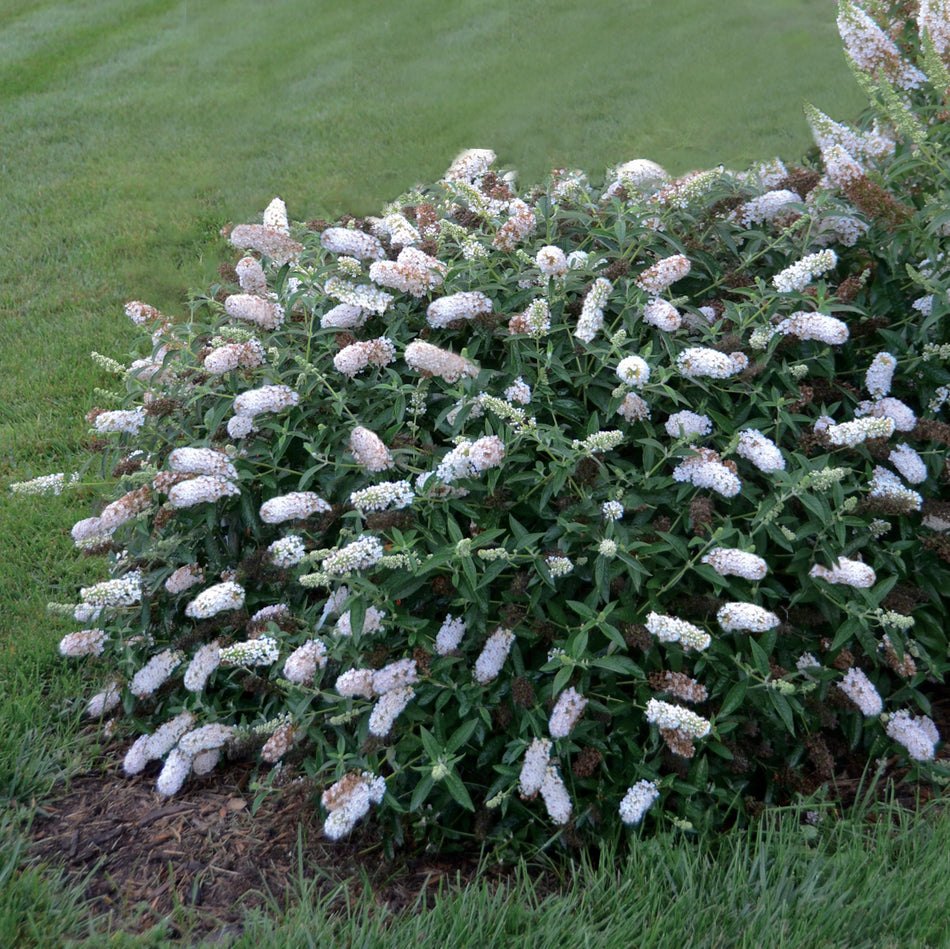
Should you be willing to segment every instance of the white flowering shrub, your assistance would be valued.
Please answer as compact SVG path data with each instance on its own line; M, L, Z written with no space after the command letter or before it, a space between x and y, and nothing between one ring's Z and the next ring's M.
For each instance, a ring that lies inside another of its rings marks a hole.
M925 773L940 743L929 704L947 669L948 471L950 374L948 204L950 3L920 4L931 42L922 46L916 25L841 5L841 32L872 105L856 129L808 109L820 152L813 169L767 162L741 174L719 169L672 179L654 162L627 162L596 187L581 172L558 170L543 185L518 193L487 151L465 152L437 184L406 194L369 220L291 225L278 199L258 223L232 229L237 267L181 319L133 302L127 314L149 334L114 407L91 416L104 468L116 491L72 531L78 547L109 555L110 575L67 607L79 629L64 634L61 651L101 669L103 689L88 705L92 716L124 711L142 732L124 762L130 775L153 763L158 790L169 795L231 756L257 756L266 780L309 777L333 839L370 820L393 842L487 839L528 845L562 832L589 838L670 815L699 825L824 786L850 761L888 754Z

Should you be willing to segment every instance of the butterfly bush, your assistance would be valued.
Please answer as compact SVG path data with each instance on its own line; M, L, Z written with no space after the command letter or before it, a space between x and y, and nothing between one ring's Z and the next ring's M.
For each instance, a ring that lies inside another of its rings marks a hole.
M128 304L146 359L162 351L161 372L128 371L116 360L120 407L88 416L112 490L71 532L80 551L101 558L106 576L54 611L67 626L59 634L64 659L91 665L90 716L128 715L126 769L168 796L235 757L258 760L260 788L305 778L332 840L374 826L391 846L483 839L516 849L551 839L595 839L674 819L708 825L813 791L872 756L924 775L940 769L942 738L926 713L947 667L946 574L950 557L948 471L950 364L947 171L948 5L920 3L929 43L893 18L842 3L841 34L870 106L852 128L807 107L817 146L813 163L766 162L740 173L721 168L677 178L642 158L617 166L601 184L566 170L519 192L488 150L466 151L437 183L400 196L375 219L297 224L274 202L259 223L233 227L235 282L194 299L188 318L169 317L138 301ZM35 489L69 490L74 481L52 475Z

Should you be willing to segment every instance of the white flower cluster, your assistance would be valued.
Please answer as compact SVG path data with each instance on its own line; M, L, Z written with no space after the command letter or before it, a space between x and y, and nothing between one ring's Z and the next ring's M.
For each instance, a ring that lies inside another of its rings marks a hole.
M747 429L739 432L739 439L736 449L736 453L749 461L762 471L768 473L785 469L786 465L785 460L780 450L775 443L760 431L755 429Z
M240 489L232 482L224 477L216 475L204 475L182 481L172 486L168 493L168 500L172 507L180 509L204 503L213 503L224 497L240 495Z
M551 323L550 310L547 301L542 298L534 300L522 313L518 314L510 319L508 326L511 333L523 333L537 338L547 333L550 329Z
M129 684L129 690L132 695L140 698L153 694L170 676L173 671L179 666L183 659L182 653L169 648L162 651L151 657L144 667L138 670Z
M657 295L675 282L687 276L691 269L691 262L687 256L677 254L660 260L643 271L636 280L636 285L642 290L652 295Z
M262 504L259 513L261 520L268 524L276 524L291 520L300 520L308 517L315 513L325 513L332 510L331 505L313 492L292 492L270 499Z
M369 313L383 314L394 300L393 296L372 285L358 284L352 281L335 276L331 276L324 282L324 293L329 298Z
M613 172L613 179L602 196L602 200L606 201L618 195L621 189L632 190L640 190L650 186L655 186L667 180L670 176L660 165L648 159L635 159L618 166Z
M722 353L712 349L700 347L692 347L682 350L677 357L676 364L679 371L688 378L706 378L725 379L746 369L748 365L748 359L742 352L735 352L730 354Z
M865 379L865 385L870 395L877 399L887 396L890 391L894 374L897 364L896 358L888 352L880 352L875 356L866 372Z
M682 316L673 305L662 299L657 298L648 302L644 309L643 316L643 321L666 332L672 332L678 329L682 323Z
M244 438L253 428L253 422L257 415L272 412L277 412L299 404L299 395L285 385L268 385L254 389L247 390L235 397L233 407L235 415L228 422L228 433L233 438Z
M777 615L754 604L746 602L732 602L721 607L717 613L717 620L725 631L740 631L765 632L780 625L780 620Z
M187 564L176 569L166 580L164 585L167 592L172 595L178 594L203 581L204 575L201 567L196 564Z
M143 577L141 571L135 570L130 572L123 577L101 582L90 587L81 588L80 595L83 604L98 608L119 608L132 606L141 602Z
M361 327L366 321L370 315L368 311L352 304L340 303L321 316L320 323L321 328L352 329Z
M278 539L267 547L267 554L271 562L280 569L290 569L300 563L306 555L306 548L301 537L295 534Z
M391 211L382 218L377 220L374 225L375 231L389 238L391 246L398 248L414 245L422 239L420 232L403 214L396 211Z
M373 340L359 341L343 347L333 358L334 367L341 373L349 378L353 378L371 365L382 367L395 361L396 353L394 344L388 337L382 336Z
M265 363L265 351L261 343L256 340L248 340L244 342L227 343L217 347L205 357L203 365L206 371L215 375L221 375L239 368L257 368Z
M369 511L382 511L388 509L402 509L410 506L414 498L414 493L408 480L384 482L350 493L349 502L362 513Z
M604 318L603 309L613 288L612 282L604 278L597 278L585 296L582 305L582 309L574 335L583 342L590 343L603 326Z
M572 803L568 791L558 770L552 765L548 765L540 788L540 792L550 818L557 824L562 825L569 822L572 811Z
M737 475L723 463L718 453L711 449L692 446L693 455L685 459L673 470L672 477L679 482L690 482L696 487L712 489L727 499L739 494L742 485Z
M539 250L535 258L535 262L542 274L548 277L559 278L564 276L569 268L567 258L563 251L558 246L546 245Z
M839 345L845 343L850 335L847 325L837 318L816 312L798 311L780 322L775 329L778 334L793 336L801 340L812 340L824 342L830 345Z
M842 681L837 683L838 687L859 709L865 717L873 717L879 715L883 709L883 702L879 693L863 671L854 666L847 672Z
M256 250L272 260L278 267L297 259L303 250L303 246L278 230L262 225L235 225L229 236L229 240L234 246L244 250Z
M895 430L905 432L911 431L917 423L916 415L910 407L896 398L888 396L872 401L862 401L855 409L855 416L860 417L869 415L878 418L888 418L893 421Z
M404 710L415 694L415 690L410 686L402 686L385 691L377 701L370 715L368 726L369 733L380 738L385 738L391 730L396 719Z
M614 500L610 500L603 503L601 510L603 516L605 520L612 522L618 521L623 517L625 509L622 503Z
M358 425L351 434L348 444L349 451L360 465L370 472L377 472L388 469L394 464L392 456L380 438L373 431Z
M415 340L407 346L404 355L405 361L410 368L425 375L436 376L451 384L462 378L475 378L479 372L479 367L468 359L421 340Z
M900 503L912 510L920 510L924 501L920 494L904 486L896 474L884 468L877 465L873 471L869 486L869 497L878 499L895 501Z
M665 424L665 428L669 436L673 438L691 438L695 436L709 435L712 431L712 423L708 416L698 414L688 410L683 410L670 416Z
M466 623L462 617L455 618L449 613L445 618L436 636L435 645L435 652L442 657L448 655L457 649L466 631Z
M887 417L879 418L870 416L842 423L830 425L826 430L825 434L830 444L838 446L854 447L869 438L886 438L893 434L895 427L893 419Z
M168 457L168 466L174 471L191 474L202 475L215 475L237 481L238 475L236 469L228 456L222 452L207 448L183 447L173 450Z
M244 604L245 592L242 586L233 581L226 581L207 588L188 604L185 610L185 615L194 619L206 619L221 612L240 609Z
M363 698L368 699L373 697L373 669L350 669L338 676L333 687L342 697L353 698Z
M71 658L102 655L108 635L103 629L93 628L67 634L61 640L58 647L60 655Z
M434 328L443 328L458 320L469 321L480 315L491 313L493 306L491 299L479 291L466 291L455 293L435 300L427 307L427 323Z
M289 225L286 206L284 201L278 197L273 198L264 211L262 217L262 222L265 227L271 228L285 235L289 235Z
M369 634L377 632L382 628L382 622L387 615L385 611L380 610L374 606L370 605L365 610L361 634ZM352 628L351 611L347 610L340 615L334 628L334 633L340 636L351 636L353 632Z
M228 296L225 301L225 311L229 317L256 324L266 330L275 330L284 322L285 314L283 308L275 302L260 297L254 294L243 293Z
M370 535L361 535L357 540L333 552L325 558L322 564L322 570L331 575L338 576L346 574L356 570L367 569L375 565L384 554L384 549L378 538Z
M283 667L283 673L286 679L293 683L307 685L313 682L316 676L317 669L323 669L327 662L327 652L325 644L319 639L314 638L307 640L290 654L285 661Z
M905 443L901 443L889 453L889 460L910 484L919 484L926 480L928 473L926 465L920 455L911 447Z
M505 389L504 395L505 399L512 403L523 405L530 403L532 392L531 388L520 376L515 379L513 383Z
M209 678L220 663L220 653L219 642L215 641L202 645L194 654L184 674L183 683L187 691L196 692L203 690Z
M514 633L508 629L498 627L486 641L476 661L473 674L476 681L484 685L497 677L510 651L515 639Z
M131 410L118 410L102 412L97 415L93 423L96 431L100 433L126 433L134 435L138 433L145 421L146 415L145 408L141 406Z
M358 773L354 772L343 777L328 789L321 798L322 805L330 812L324 824L323 833L328 839L338 840L351 832L356 823L368 813L370 805L381 803L385 793L385 780L368 772Z
M537 224L536 214L522 199L514 198L508 204L508 218L495 235L492 242L494 248L508 252L514 251L518 243L533 233Z
M568 557L564 556L551 555L545 558L545 563L550 573L552 578L557 579L568 575L574 570L574 565Z
M326 229L321 233L320 242L323 248L333 254L340 254L356 258L360 260L384 260L386 255L378 239L354 228L338 227L331 227Z
M572 686L561 692L549 718L549 732L553 738L564 738L568 736L576 723L580 718L588 702L587 698L576 691Z
M86 718L100 718L114 710L119 704L121 700L121 693L117 682L113 681L105 690L94 695L87 704L83 713Z
M829 249L807 255L772 277L773 286L780 292L785 293L803 290L816 277L821 275L837 265L837 256L833 250Z
M774 221L781 213L799 213L803 206L803 201L797 193L789 190L771 190L762 195L752 199L738 207L729 215L729 219L737 222L742 226L747 228L758 224Z
M735 548L715 547L701 558L701 562L710 565L722 576L733 575L756 581L764 578L768 570L766 561L757 555Z
M396 261L379 260L371 264L369 270L370 279L376 284L405 292L415 297L420 297L441 285L447 272L446 264L414 247L406 247L400 251Z
M607 558L610 559L617 555L619 548L617 542L609 538L603 538L598 545L598 554Z
M846 585L856 588L871 588L876 581L876 574L872 567L862 562L842 557L830 568L815 564L809 572L809 577L822 579L829 583Z
M10 485L10 490L15 493L26 495L48 495L59 496L68 485L75 484L79 478L78 473L71 474L68 484L64 473L56 473L38 477L25 482L14 483Z
M647 616L646 629L661 642L679 642L686 649L704 650L710 645L711 641L709 634L689 622L672 616L652 612Z
M154 733L141 735L129 749L124 759L123 768L126 774L131 775L142 772L149 761L165 757L175 746L183 735L191 729L196 719L193 713L185 711L161 725Z
M504 445L496 435L479 437L475 442L464 440L446 454L438 466L436 476L447 485L460 478L475 476L486 470L500 465L505 455Z
M178 748L182 754L192 757L204 752L222 747L234 734L235 730L233 726L220 723L210 723L186 733L179 741Z
M261 296L265 296L267 292L267 285L266 276L260 263L255 257L245 256L238 261L235 267L241 289L245 292Z
M460 153L453 161L443 176L443 182L460 182L474 183L487 172L496 159L496 153L489 149L467 149Z
M521 794L527 798L533 797L540 791L549 762L551 753L552 743L549 739L543 739L535 738L527 748L519 778L519 789Z
M279 654L279 645L275 638L267 636L262 636L258 638L236 643L221 649L219 654L220 662L231 665L247 667L261 665L270 665L277 661Z
M643 818L652 805L659 797L659 790L654 781L642 780L629 788L619 807L619 812L622 822L630 827L640 824Z
M849 58L858 68L895 84L902 89L916 89L927 77L917 68L903 60L896 45L866 12L849 1L840 4L837 21L839 31Z
M646 706L646 718L649 723L656 724L659 728L674 730L691 739L705 737L709 733L711 726L710 722L686 708L650 698Z
M648 382L650 375L650 367L644 359L636 355L624 357L617 366L616 373L621 382L639 389Z
M916 761L927 761L933 759L936 745L939 740L939 734L933 721L927 716L912 717L909 710L903 709L889 716L885 729L888 736L906 749L910 758Z
M648 404L636 393L631 392L626 394L621 404L617 410L617 414L629 422L640 420L650 419L651 415Z
M624 440L624 433L619 430L603 430L590 434L584 440L573 439L572 444L573 449L582 451L589 455L608 452L618 447Z

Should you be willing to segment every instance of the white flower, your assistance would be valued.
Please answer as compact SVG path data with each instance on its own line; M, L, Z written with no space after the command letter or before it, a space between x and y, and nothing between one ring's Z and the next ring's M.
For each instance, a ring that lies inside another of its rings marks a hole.
M639 389L648 382L650 375L649 365L640 356L632 355L621 360L616 369L616 375L622 382Z
M315 513L325 513L332 510L331 505L313 492L292 492L287 494L273 498L263 503L260 509L259 515L262 521L269 524L275 524L290 520L302 520Z
M870 395L877 399L884 397L890 392L893 377L897 364L896 358L888 352L881 352L876 354L865 375L865 384Z
M283 308L277 303L254 294L244 293L227 296L225 302L225 311L229 317L253 323L267 330L275 330L283 323L285 316Z
M438 655L443 656L448 655L458 648L460 642L466 631L466 623L461 617L455 618L449 613L442 624L436 636L435 645L435 650Z
M370 279L377 284L402 291L419 298L427 292L441 285L447 271L445 264L414 247L406 247L400 251L396 261L378 260L371 264L369 270Z
M269 545L267 549L268 557L274 565L281 569L289 569L301 562L307 554L302 538L296 535L292 535L280 539Z
M335 690L343 697L358 697L367 699L373 697L373 669L350 669L338 676L334 685Z
M555 246L547 245L539 250L535 258L535 263L545 276L558 278L564 276L569 268L567 258L562 249Z
M215 375L221 375L240 367L247 368L257 368L265 363L265 352L261 343L255 339L240 343L228 343L217 347L205 357L204 364L205 370Z
M173 749L168 756L156 782L156 791L163 796L171 796L179 791L192 769L192 757L186 755L177 749Z
M680 352L676 361L677 367L682 374L688 378L708 378L725 379L747 368L749 359L741 352L728 354L704 347L691 347Z
M255 257L245 256L238 261L235 267L241 289L247 293L263 296L267 293L267 285L266 276L260 263Z
M425 375L436 376L452 384L463 377L474 378L479 374L479 367L465 358L421 340L415 340L406 347L404 358L409 367Z
M780 322L775 329L776 333L793 336L802 340L816 340L833 345L842 344L847 341L849 334L848 326L839 319L816 312L798 311Z
M473 183L487 172L496 159L496 153L489 149L467 149L460 153L453 161L443 176L443 180L449 182L459 181Z
M847 672L842 681L837 684L839 689L844 692L859 709L865 717L871 717L879 715L883 708L883 702L879 693L862 670L854 667Z
M841 557L831 569L816 564L810 569L809 576L813 578L821 578L831 584L843 584L857 588L871 588L876 581L876 574L872 567L862 562Z
M646 627L649 632L662 642L679 642L686 649L704 650L710 645L711 641L709 634L690 623L672 616L652 612L647 616Z
M384 550L381 543L376 537L368 535L361 535L357 540L333 552L325 558L321 566L325 572L332 575L342 575L356 570L367 569L375 565L384 554Z
M837 258L834 250L824 250L806 256L774 276L772 280L773 286L780 292L801 291L816 277L833 268L837 263Z
M233 735L235 731L234 727L220 723L210 723L193 730L184 735L179 742L178 748L183 754L194 756L205 751L223 746Z
M220 652L218 640L204 645L197 650L184 674L183 683L187 691L198 692L204 689L208 679L220 662Z
M893 419L869 416L864 418L858 418L848 422L830 425L825 431L826 436L831 445L854 447L869 438L875 439L889 437L894 432L895 428Z
M378 239L370 235L355 229L342 227L331 227L324 230L321 234L320 242L323 248L334 254L341 254L359 259L381 260L385 259L385 253Z
M721 461L720 456L714 450L692 446L693 455L684 459L674 470L672 476L678 482L689 482L698 487L709 488L727 498L733 497L741 491L741 482L737 475Z
M279 647L276 639L268 636L260 636L259 638L235 643L220 650L220 662L232 665L238 665L247 667L257 665L270 665L277 661L279 654Z
M870 484L869 497L873 498L899 502L912 510L920 510L923 503L922 495L903 486L898 477L892 472L880 466L875 466Z
M912 718L909 710L905 709L892 714L889 718L885 729L888 736L906 748L911 759L918 761L933 760L936 743L940 737L932 720L926 716Z
M325 313L321 318L320 322L321 328L329 328L348 329L361 327L368 318L370 312L354 304L340 303Z
M206 619L220 612L240 609L244 605L245 592L242 586L232 581L227 581L212 586L206 589L187 605L185 612L186 616L195 619Z
M284 676L290 681L299 684L310 684L315 678L317 669L325 667L327 660L327 653L325 644L320 639L309 639L291 653L284 662L283 671Z
M657 295L673 283L685 277L691 270L691 261L683 255L677 254L660 260L642 272L636 280L636 286L652 295Z
M112 682L105 690L93 696L84 709L84 716L91 718L99 718L109 713L119 705L121 698L118 683Z
M479 291L467 291L455 293L432 302L427 309L427 321L430 326L437 328L445 327L458 320L464 320L469 321L480 315L491 313L493 305L491 299Z
M584 342L590 343L603 326L604 317L603 310L613 286L611 282L604 278L597 278L583 299L582 309L574 335Z
M730 213L729 219L737 221L742 226L747 228L754 225L772 221L782 213L800 213L803 203L801 197L795 192L787 190L772 190L758 197L751 199Z
M362 426L358 426L352 431L347 447L357 462L368 471L375 472L385 470L393 466L394 462L391 454L382 441L374 432Z
M540 791L550 758L552 743L549 739L541 739L535 738L527 748L519 779L519 785L520 793L526 797L532 797Z
M573 570L574 566L570 559L564 556L556 556L552 555L545 558L545 563L552 577L556 579L570 574Z
M743 602L733 602L723 606L717 613L717 620L725 631L741 631L764 632L774 628L780 624L780 618L773 613L751 603Z
M701 558L701 562L708 564L722 576L733 575L752 580L760 580L766 575L768 567L765 560L754 554L735 548L716 547Z
M661 728L675 730L690 738L703 738L709 733L711 726L710 722L688 709L658 700L652 699L647 702L646 718L649 723L654 724Z
M557 824L566 824L570 819L572 811L572 803L568 791L557 769L553 765L548 765L540 788L540 792L550 818Z
M785 469L785 460L780 450L771 439L767 438L763 433L755 429L747 429L740 432L736 453L751 462L761 471L768 473Z
M529 403L531 399L531 387L519 376L514 381L505 391L504 396L507 401L521 405L525 405Z
M499 673L510 651L515 639L514 633L508 629L498 627L487 640L475 663L474 677L478 683L485 684L494 679Z
M298 394L285 385L269 385L245 391L234 398L233 407L235 415L251 419L260 414L279 411L299 404L300 398Z
M65 635L61 640L58 647L61 656L71 658L90 656L99 656L103 654L108 636L104 629L94 628L83 630Z
M183 657L181 653L172 649L166 649L151 658L135 675L129 685L130 692L137 697L143 697L153 694L168 678L181 662Z
M657 298L650 301L643 310L643 321L667 332L672 332L679 328L682 322L682 315L668 302Z
M477 476L483 471L500 465L505 455L504 445L497 436L485 436L473 442L464 440L444 456L436 471L436 476L447 485L460 478Z
M368 727L370 734L382 738L387 736L399 714L403 711L415 694L414 689L410 686L404 686L384 692L375 705L371 714Z
M629 788L619 807L619 813L623 823L630 826L639 824L652 805L659 797L659 791L654 781L642 780Z
M612 522L620 520L623 516L624 512L624 507L620 502L611 500L604 502L601 509L604 519Z
M133 606L141 602L142 594L142 572L137 570L130 572L123 577L101 582L91 587L81 588L80 595L83 603L94 607L107 608L116 608Z
M133 410L119 410L103 412L97 415L93 423L97 433L126 433L136 435L146 420L145 408L141 406Z
M866 401L859 403L855 410L855 415L859 417L868 415L881 419L890 419L894 424L894 429L898 431L909 432L915 427L917 421L915 413L903 402L893 397L888 396L874 401Z
M388 337L382 336L372 340L355 342L342 348L333 358L334 367L341 373L351 379L372 365L382 367L394 362L396 357L394 344Z
M196 716L188 711L184 711L163 724L153 733L147 736L141 753L145 761L161 759L165 757L179 741L182 736L192 728L196 720Z
M388 509L403 509L411 504L415 496L409 481L402 480L394 482L383 482L351 493L349 500L352 505L362 513L369 511L382 511Z
M650 410L648 405L640 396L632 392L626 395L617 410L617 414L629 422L640 420L649 420L651 416Z
M903 477L911 484L919 484L926 480L928 473L926 465L921 457L915 450L905 443L901 443L889 454L889 460L898 470Z
M571 687L561 692L549 718L549 731L553 738L562 738L567 737L582 714L589 700Z
M240 489L226 478L215 475L203 475L182 481L174 485L169 489L168 498L172 507L181 509L203 503L213 503L222 498L240 494Z
M709 435L712 431L712 423L708 416L698 414L688 410L683 410L670 416L665 425L667 433L674 438L689 438L699 435Z
M357 284L350 280L343 279L337 276L331 276L324 284L324 293L329 298L357 308L368 313L382 314L386 311L393 300L393 296L371 285Z

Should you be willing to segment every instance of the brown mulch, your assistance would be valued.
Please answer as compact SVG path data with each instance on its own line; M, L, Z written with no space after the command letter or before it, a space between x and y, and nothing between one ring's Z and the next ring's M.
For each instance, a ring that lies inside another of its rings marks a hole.
M170 800L155 793L153 768L131 779L116 765L72 778L62 794L38 807L32 828L32 854L51 865L64 868L72 882L81 881L93 913L103 917L101 926L139 933L164 923L168 937L185 936L190 942L213 933L224 945L241 934L243 917L249 909L283 907L292 899L303 872L315 895L328 895L344 881L351 881L344 898L355 900L364 885L370 886L381 912L391 915L419 905L441 886L473 878L479 865L477 855L450 855L423 860L387 860L378 841L368 834L337 843L321 837L322 818L310 786L292 786L269 795L254 812L254 794L246 787L252 772L239 764L201 779L191 778L181 793ZM177 927L177 919L188 920L184 930Z

